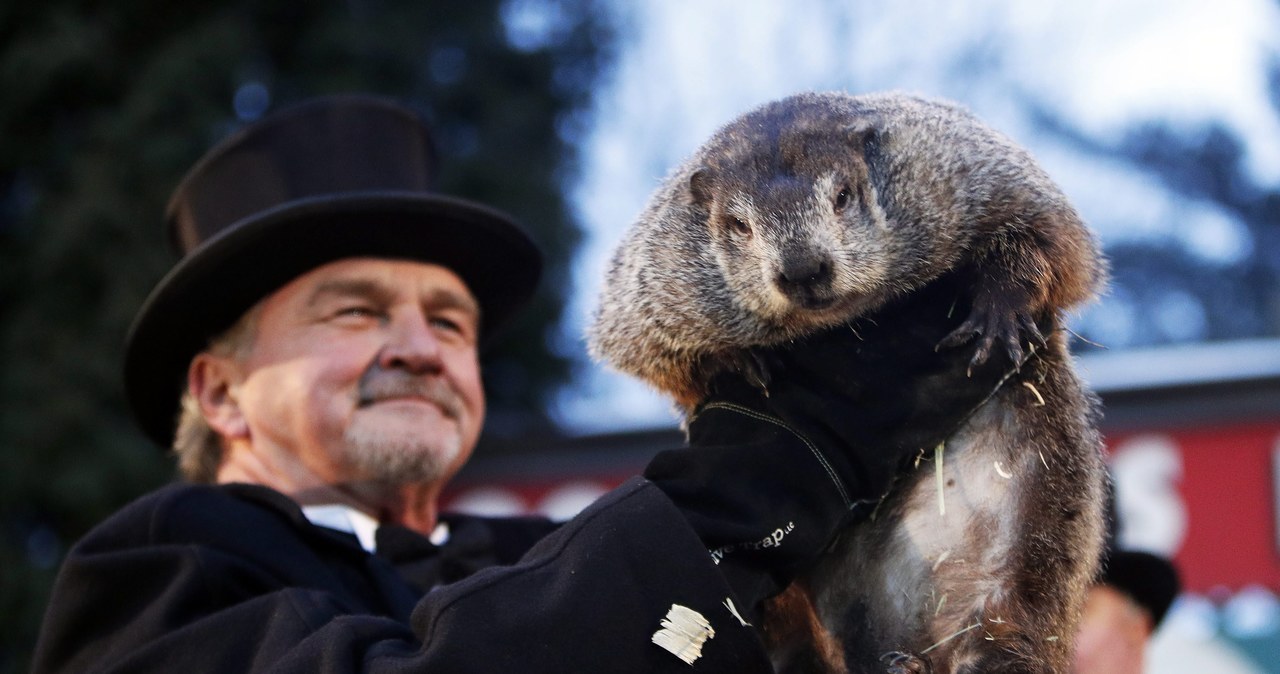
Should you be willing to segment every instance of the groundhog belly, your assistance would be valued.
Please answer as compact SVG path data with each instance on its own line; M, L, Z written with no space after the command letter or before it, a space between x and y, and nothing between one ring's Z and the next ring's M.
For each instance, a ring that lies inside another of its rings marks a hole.
M915 471L901 481L871 519L844 530L833 547L801 581L826 632L815 641L833 644L843 658L813 666L820 658L803 655L779 662L779 671L918 672L1064 672L1075 628L1076 598L1090 578L1100 536L1100 515L1094 507L1103 481L1101 458L1085 424L1061 434L1037 434L1049 417L1064 411L1024 399L1041 393L1015 383L986 404L948 440L940 462L927 452ZM1070 372L1059 372L1040 388L1061 393L1055 386L1076 384Z
M1000 410L982 411L948 442L941 463L941 487L937 461L928 456L880 507L872 520L843 532L836 546L808 578L822 623L840 640L850 672L885 672L882 656L893 650L927 654L938 641L971 625L970 616L985 613L988 601L1010 593L1006 564L1017 533L1012 514L1019 512L1025 493L1012 476L1036 470L1035 462L1017 453L988 423Z

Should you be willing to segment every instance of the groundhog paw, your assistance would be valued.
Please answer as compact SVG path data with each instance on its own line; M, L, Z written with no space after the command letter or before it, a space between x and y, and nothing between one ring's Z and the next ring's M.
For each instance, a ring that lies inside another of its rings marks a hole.
M710 369L714 371L722 371L736 372L742 379L767 397L769 393L769 386L772 380L772 369L773 365L769 358L763 354L754 350L748 350L729 354L721 354Z
M1031 345L1044 346L1045 340L1030 313L997 303L976 305L964 322L939 342L938 348L954 348L973 341L974 351L968 367L970 371L988 361L994 349L1002 347L1013 364L1021 364L1025 357L1023 338Z

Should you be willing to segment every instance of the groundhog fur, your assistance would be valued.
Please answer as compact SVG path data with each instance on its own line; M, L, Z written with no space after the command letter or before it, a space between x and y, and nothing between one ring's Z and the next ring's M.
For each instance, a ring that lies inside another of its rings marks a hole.
M728 367L746 371L765 388L770 376L750 355L752 348L779 344L843 323L864 339L853 362L879 363L856 385L871 390L894 385L885 357L923 362L936 354L971 349L948 376L960 388L971 367L1007 362L1008 378L947 438L939 467L932 447L920 447L923 465L898 481L870 519L844 529L816 565L768 606L763 632L779 671L911 672L1067 672L1083 596L1095 572L1103 537L1103 472L1095 401L1073 373L1062 321L1062 312L1093 297L1107 275L1097 244L1067 199L1025 151L956 105L900 94L805 93L761 106L723 127L664 181L622 241L609 267L598 310L588 336L593 356L668 393L687 415L705 395L711 376ZM922 406L952 404L946 396L919 391Z

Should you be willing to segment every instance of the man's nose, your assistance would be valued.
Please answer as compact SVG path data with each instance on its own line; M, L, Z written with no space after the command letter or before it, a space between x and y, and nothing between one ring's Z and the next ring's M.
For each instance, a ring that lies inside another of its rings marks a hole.
M426 316L419 310L407 310L392 314L387 331L387 341L379 355L379 363L385 369L400 369L415 374L424 374L437 371L442 367L441 345L437 335L433 332Z

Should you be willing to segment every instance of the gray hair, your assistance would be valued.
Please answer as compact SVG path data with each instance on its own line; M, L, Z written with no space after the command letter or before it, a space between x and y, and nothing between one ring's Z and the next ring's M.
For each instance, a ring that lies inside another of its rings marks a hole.
M223 457L224 439L208 424L195 398L188 388L182 395L180 414L173 444L173 452L177 459L179 474L190 483L214 484ZM250 353L256 333L261 304L256 304L230 328L210 340L205 352L218 357L231 357L241 362Z

